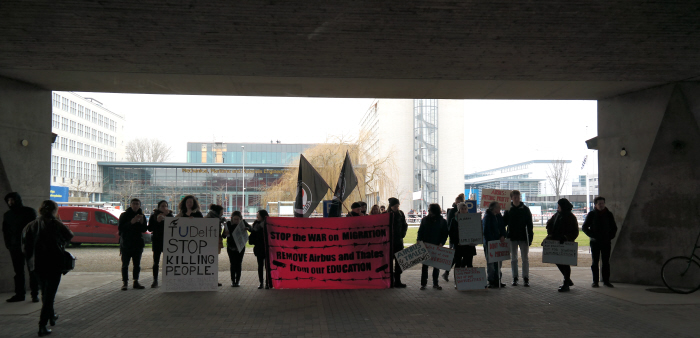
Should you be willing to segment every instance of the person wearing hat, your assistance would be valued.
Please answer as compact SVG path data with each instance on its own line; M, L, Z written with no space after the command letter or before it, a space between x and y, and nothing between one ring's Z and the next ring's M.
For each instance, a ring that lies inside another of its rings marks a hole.
M392 232L392 248L391 259L394 260L394 281L393 286L396 288L404 288L408 285L402 283L401 278L402 270L397 260L395 260L395 253L404 249L403 239L406 235L408 227L404 213L399 209L400 203L397 198L391 197L393 198L389 198L389 208L388 212L390 216L390 224Z
M579 228L576 216L572 212L573 206L566 197L557 201L557 212L548 221L546 226L547 232L547 236L544 240L557 240L562 244L565 242L573 242L579 236ZM570 278L571 272L571 267L568 265L556 264L558 268L561 272L564 278L563 284L558 289L559 292L566 292L570 290L570 286L574 285Z
M361 211L361 206L360 202L353 202L351 206L351 212L350 212L345 216L347 217L362 216Z
M363 216L367 216L367 203L363 201L359 201L361 210L360 213Z

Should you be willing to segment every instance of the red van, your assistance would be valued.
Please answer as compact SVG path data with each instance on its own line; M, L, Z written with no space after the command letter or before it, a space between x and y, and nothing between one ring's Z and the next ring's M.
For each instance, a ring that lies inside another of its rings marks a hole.
M113 244L119 244L118 223L118 216L107 210L89 207L69 206L60 206L58 212L61 221L75 234L70 244L77 245L84 243ZM145 243L151 243L151 233L146 233L143 235Z

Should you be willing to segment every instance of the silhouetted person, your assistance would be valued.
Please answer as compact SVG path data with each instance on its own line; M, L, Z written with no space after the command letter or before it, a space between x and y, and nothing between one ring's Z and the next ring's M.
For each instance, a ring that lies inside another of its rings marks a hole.
M119 224L120 246L122 266L121 270L123 283L121 290L127 290L128 280L128 269L130 262L133 262L133 289L141 289L145 288L139 283L140 263L144 246L145 246L142 234L147 231L147 223L146 218L140 207L141 203L139 199L133 198L130 202L130 207L123 213L119 216Z
M450 230L452 225L452 220L458 212L458 204L464 202L465 195L462 193L456 197L455 201L452 205L452 207L447 210L446 216L446 220L448 224L448 230ZM449 281L449 277L450 269L448 269L442 274L444 281ZM450 241L449 248L453 249L455 244L452 240L450 235ZM454 266L454 260L452 264Z
M572 212L573 206L566 198L562 198L557 203L557 212L548 221L546 226L547 234L546 240L557 240L562 244L565 242L573 242L578 237L579 231L578 222L575 216ZM563 284L558 289L559 292L566 292L570 290L570 286L574 285L570 278L571 272L571 267L568 265L556 264L564 278Z
M26 257L29 270L36 274L42 293L42 306L40 315L38 336L44 336L52 332L45 326L49 323L54 326L58 317L54 310L54 300L61 280L61 276L68 267L64 266L64 248L73 237L73 233L57 218L58 206L54 201L44 200L39 210L40 216L28 224L23 233L23 252Z
M428 215L422 219L418 230L417 241L421 241L440 246L444 245L448 237L448 230L447 223L441 214L441 207L437 204L430 204L429 207ZM421 281L421 290L425 290L428 278L428 265L422 264ZM433 288L440 290L442 289L438 282L439 272L438 268L433 267L433 271L432 275L433 279Z
M225 217L223 217L223 206L215 204L211 204L209 207L209 211L205 217L206 218L211 218L218 219L219 223L218 230L217 235L218 233L218 255L220 255L223 244L222 228L226 221ZM222 283L218 282L218 286L222 286Z
M250 245L254 245L254 254L257 258L259 283L258 289L266 288L264 289L269 289L270 280L269 271L267 273L268 283L265 283L263 276L263 270L265 267L266 256L265 243L265 236L266 220L269 215L267 211L261 208L256 215L256 220L251 227L249 241Z
M227 252L231 266L230 270L231 276L231 287L239 287L242 271L242 262L245 252L245 243L243 243L243 248L238 248L233 237L234 229L242 222L244 227L244 231L250 230L251 226L243 219L240 211L234 211L231 216L231 220L228 225L227 248Z
M24 301L26 293L25 284L25 259L21 249L22 231L27 224L35 220L37 217L36 211L30 207L23 206L21 196L16 192L11 192L5 196L5 200L10 210L4 213L2 229L4 237L5 246L9 250L14 272L14 284L15 295L8 299L7 302L15 302ZM31 271L29 273L32 302L39 302L38 293L39 287L36 278Z
M163 200L158 202L157 207L149 218L148 226L147 228L152 234L153 269L153 277L154 279L151 287L154 288L158 287L159 265L163 249L164 233L164 217L173 217L172 211L169 210L167 201Z
M389 199L389 206L390 224L392 231L392 237L393 245L391 259L394 260L394 287L399 288L404 288L408 286L401 281L402 270L394 254L404 249L404 245L403 240L406 235L408 227L404 213L399 209L400 203L398 199L393 197Z
M518 248L520 248L520 253L522 261L522 274L524 286L529 287L529 247L532 243L534 235L532 217L530 210L521 200L521 193L517 190L513 190L510 195L512 201L509 209L505 211L503 216L507 231L506 238L511 239L511 266L513 279L512 286L518 286Z
M599 287L599 276L600 272L599 263L602 253L602 279L605 286L610 287L614 287L610 282L610 266L609 262L611 250L611 240L616 237L617 227L613 214L605 207L605 197L598 196L594 199L595 209L589 212L582 227L583 232L590 238L590 245L592 253L592 261L593 287Z
M351 206L351 212L349 212L346 216L346 217L350 217L363 216L361 212L361 206L360 202L353 202Z
M499 203L495 201L490 203L482 222L484 254L487 261L487 271L488 287L491 288L501 288L507 286L501 282L501 270L502 262L488 263L489 254L488 253L488 242L498 240L502 243L505 241L506 230L503 218L500 212L501 208Z

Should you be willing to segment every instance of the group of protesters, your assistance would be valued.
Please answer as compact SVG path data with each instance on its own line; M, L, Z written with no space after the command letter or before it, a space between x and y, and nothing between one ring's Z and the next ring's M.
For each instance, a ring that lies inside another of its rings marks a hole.
M29 269L31 296L32 302L39 302L38 295L41 291L42 309L40 313L39 336L50 334L47 324L55 325L58 315L54 312L53 305L61 276L66 271L62 252L74 235L58 218L58 204L50 200L43 201L38 214L32 208L24 206L19 193L13 192L4 197L9 209L3 216L3 232L5 244L11 255L14 270L15 295L6 302L25 301L25 264ZM226 248L231 267L231 287L240 287L242 263L246 248L238 248L232 237L233 228L242 224L249 233L249 243L257 260L259 284L258 289L270 289L269 272L264 274L266 256L265 249L265 230L268 214L267 210L259 210L252 225L245 221L240 211L234 211L228 220L224 215L222 205L211 204L205 217L197 200L192 194L181 199L176 216L170 209L167 201L160 201L148 220L141 209L141 202L138 198L131 199L129 208L119 216L120 253L122 264L122 290L128 290L128 267L133 264L133 289L145 289L139 282L141 257L145 246L142 234L147 231L152 232L153 272L152 288L158 287L159 268L163 247L165 217L217 218L223 231L219 232L219 253L224 248L223 239L227 237ZM488 258L488 241L509 239L511 243L512 286L519 285L518 250L522 261L522 281L524 286L530 286L528 253L534 237L532 217L529 209L521 200L520 191L512 190L510 207L502 214L499 202L491 202L482 220L484 254ZM444 247L449 237L451 246L455 251L452 267L473 267L473 258L476 254L475 245L459 245L458 214L469 213L462 193L443 218L442 208L437 204L431 204L428 209L428 215L422 218L416 240ZM602 282L606 286L611 288L609 259L612 239L616 236L617 228L613 215L605 206L605 198L599 196L594 199L595 209L589 212L582 227L585 234L589 236L592 254L593 287L599 287L600 273L599 263L602 257ZM557 203L557 212L547 222L547 240L555 240L561 243L575 241L579 234L578 221L572 213L573 205L563 197ZM408 225L398 199L393 197L388 200L389 207L374 205L370 211L370 215L389 213L393 237L392 254L404 249L403 240L407 233ZM501 288L506 286L503 282L499 263L487 263L488 288ZM567 292L573 284L570 265L557 265L564 279L558 291ZM367 216L367 204L364 202L353 202L347 217ZM392 287L404 289L407 285L401 281L402 270L396 259ZM422 265L420 290L427 288L429 266ZM433 268L432 276L433 288L441 290L439 283L439 269ZM445 281L449 281L449 269L442 276Z

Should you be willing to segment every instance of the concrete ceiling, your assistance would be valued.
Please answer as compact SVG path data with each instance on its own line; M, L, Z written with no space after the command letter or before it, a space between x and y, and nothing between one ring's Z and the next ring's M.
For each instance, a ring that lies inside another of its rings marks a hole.
M700 79L700 1L670 1L568 0L534 1L493 0L487 1L328 1L324 0L286 1L217 0L201 1L108 0L96 1L21 1L1 0L0 5L0 75L40 85L51 90L181 94L350 97L436 98L587 99L602 98L671 82Z

